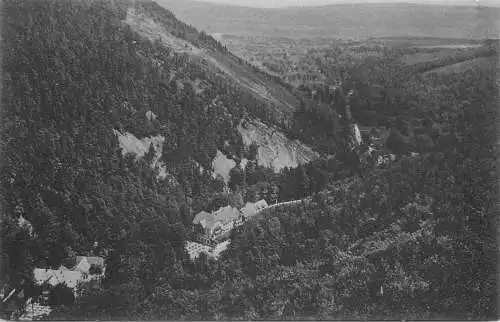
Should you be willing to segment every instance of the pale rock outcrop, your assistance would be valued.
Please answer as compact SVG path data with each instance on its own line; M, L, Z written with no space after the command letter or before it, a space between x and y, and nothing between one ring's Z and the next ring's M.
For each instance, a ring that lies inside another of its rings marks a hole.
M155 155L152 161L152 166L158 168L158 178L163 179L168 179L171 184L176 184L175 178L167 172L165 163L161 159L165 137L160 135L139 139L132 134L127 132L122 133L116 130L113 130L118 139L123 154L131 153L136 155L136 159L142 158L149 150L151 144L153 144Z
M151 122L155 120L156 120L157 117L158 116L151 111L149 109L145 114L146 118Z
M218 176L222 177L222 178L226 184L229 182L230 175L229 175L232 168L236 165L235 161L230 159L223 153L219 150L217 150L217 154L213 161L212 160L213 173L212 175L214 179Z
M242 137L244 145L248 147L253 143L258 144L257 161L259 165L271 168L277 172L286 167L294 168L298 166L319 158L319 154L311 148L297 140L290 140L278 129L255 120L246 122L244 127L241 122L237 127Z

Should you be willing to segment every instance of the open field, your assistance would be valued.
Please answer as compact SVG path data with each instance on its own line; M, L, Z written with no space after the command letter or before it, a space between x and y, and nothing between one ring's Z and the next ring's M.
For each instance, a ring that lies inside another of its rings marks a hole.
M428 71L422 74L427 76L432 74L441 75L446 75L454 73L461 73L474 68L494 68L494 64L495 64L494 60L490 57L481 57L470 60L468 60L453 64L448 65Z
M456 44L454 45L426 45L418 46L416 47L423 48L427 48L431 49L435 48L442 49L460 49L477 48L481 46L480 44Z
M410 48L417 49L417 52L405 54L401 59L402 62L408 65L412 65L425 62L435 61L449 57L455 57L456 59L460 59L460 57L472 57L484 55L484 49L480 48L483 44L474 44L465 42L461 44L447 44L447 39L443 39L441 45L417 45Z
M480 38L467 37L457 38L449 36L438 36L434 37L424 36L416 36L409 34L411 35L396 37L381 37L369 39L368 43L376 43L384 45L389 45L393 47L406 47L429 48L466 48L477 47L481 45L482 39Z
M344 38L365 39L369 37L434 37L468 39L496 38L500 29L500 8L487 7L404 4L342 4L312 7L296 7L271 9L251 8L185 0L158 0L159 4L171 10L179 18L198 28L210 33L219 33L223 35L286 37L295 39L306 38Z
M436 60L442 58L447 57L453 54L455 52L452 50L439 50L441 51L426 52L422 52L411 54L406 55L401 59L405 64L412 65L414 64L423 62Z

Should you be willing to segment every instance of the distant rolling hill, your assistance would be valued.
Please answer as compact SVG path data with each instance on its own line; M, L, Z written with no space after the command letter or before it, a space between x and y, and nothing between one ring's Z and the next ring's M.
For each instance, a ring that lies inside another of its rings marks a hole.
M171 10L182 20L206 32L242 36L266 36L300 38L325 37L357 38L376 37L433 37L471 39L498 38L500 27L500 8L479 6L458 6L384 3L376 4L341 4L311 7L294 7L270 9L245 7L185 0L157 0L159 4Z
M435 75L442 75L459 74L469 70L476 69L480 70L491 69L495 69L497 65L497 61L496 57L479 57L473 59L467 60L452 64L447 65L434 69L428 71L423 73L424 76Z

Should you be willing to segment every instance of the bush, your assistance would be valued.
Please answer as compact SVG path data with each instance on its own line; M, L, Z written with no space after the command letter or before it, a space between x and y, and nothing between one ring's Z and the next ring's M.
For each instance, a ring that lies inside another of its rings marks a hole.
M431 151L434 147L434 143L432 139L429 135L425 134L422 134L415 137L416 144L416 148L419 153L427 152Z
M393 128L390 133L387 139L386 144L387 147L396 153L401 154L410 153L413 149L412 145L408 137L401 134L397 129Z
M98 275L102 274L102 267L98 265L93 264L90 266L89 273L89 274L94 275Z
M68 287L65 283L61 283L56 285L50 290L48 301L49 306L55 306L64 305L68 306L73 304L75 300L75 297L72 289Z

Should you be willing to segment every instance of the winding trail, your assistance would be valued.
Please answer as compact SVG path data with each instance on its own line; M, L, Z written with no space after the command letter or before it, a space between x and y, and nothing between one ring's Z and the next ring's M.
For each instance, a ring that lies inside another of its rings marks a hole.
M289 201L278 203L271 205L263 209L258 212L259 213L267 209L283 206L288 205L297 204L305 201L308 200L309 197L307 197L303 199L300 199Z

